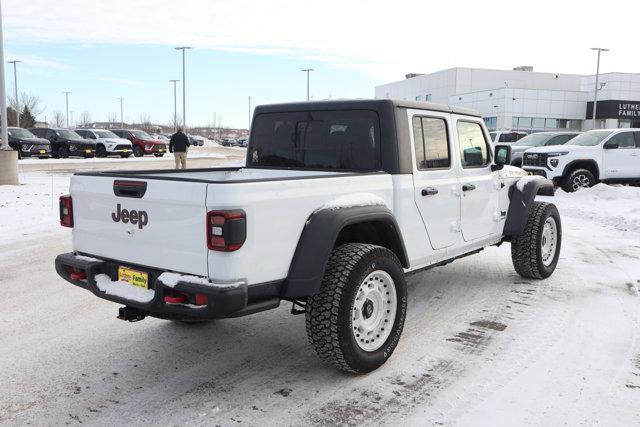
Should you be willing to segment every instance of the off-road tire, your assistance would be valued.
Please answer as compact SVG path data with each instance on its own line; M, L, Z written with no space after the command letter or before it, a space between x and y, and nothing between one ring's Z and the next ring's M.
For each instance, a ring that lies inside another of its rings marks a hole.
M524 278L535 279L543 279L549 277L556 268L561 249L562 233L560 217L557 209L554 204L542 202L533 202L524 230L520 235L512 239L511 244L511 252L513 265L517 273ZM557 232L555 253L551 262L548 266L543 263L542 245L542 240L543 228L545 223L550 216L555 220Z
M566 192L574 192L578 190L583 187L590 187L596 184L596 180L593 174L589 170L585 169L576 169L563 179L561 185L562 189ZM577 186L577 180L583 184L581 186Z
M136 157L140 157L144 156L144 152L143 149L138 146L134 146L133 151L134 156Z
M63 147L59 147L57 151L57 158L68 158L69 156L69 151L67 147L65 146L61 146Z
M406 316L407 302L406 282L401 264L394 253L385 248L371 244L349 243L335 248L329 258L319 292L308 299L306 306L306 330L309 341L322 361L338 369L350 373L366 373L374 370L386 362L393 352L399 340ZM368 275L380 269L393 279L397 297L396 313L391 332L382 346L369 353L358 346L352 327L352 307L359 287Z

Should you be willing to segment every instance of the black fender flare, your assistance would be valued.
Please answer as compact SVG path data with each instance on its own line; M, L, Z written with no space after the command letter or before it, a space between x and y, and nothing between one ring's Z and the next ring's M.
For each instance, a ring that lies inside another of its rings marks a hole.
M409 264L406 250L400 229L393 214L386 206L380 205L373 206L357 206L334 209L322 209L314 212L306 222L296 248L283 289L283 298L292 298L312 296L319 291L327 262L341 231L347 226L361 223L372 222L381 223L390 228L391 235L395 240L396 254L404 268L408 268Z
M533 203L536 195L554 196L555 192L555 188L551 180L540 177L539 179L529 180L519 189L517 184L512 186L509 193L510 203L504 227L503 235L508 236L519 236L523 231Z
M575 164L582 163L587 163L591 165L595 168L597 176L594 178L599 179L600 175L600 172L599 167L597 162L591 159L577 159L570 162L564 167L562 175L562 178L566 178L569 171L573 168Z

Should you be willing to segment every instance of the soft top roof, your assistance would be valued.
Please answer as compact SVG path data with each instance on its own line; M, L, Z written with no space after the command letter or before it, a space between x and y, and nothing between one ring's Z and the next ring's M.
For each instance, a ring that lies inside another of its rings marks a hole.
M473 110L464 108L428 102L411 101L390 99L349 99L345 100L331 100L298 102L262 105L256 107L255 114L275 112L300 111L344 110L361 109L382 110L396 107L429 111L446 112L465 115L476 117L481 117L479 113Z

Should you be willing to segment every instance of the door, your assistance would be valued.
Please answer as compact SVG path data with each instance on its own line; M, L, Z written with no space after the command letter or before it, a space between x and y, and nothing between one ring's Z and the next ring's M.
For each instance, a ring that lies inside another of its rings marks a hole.
M460 227L464 241L470 241L489 236L496 233L499 218L497 214L498 204L498 190L497 173L491 171L491 149L480 122L461 117L456 120L456 134L460 158L461 173L460 178L461 210Z
M625 131L613 135L609 140L605 142L603 152L603 164L604 174L603 179L622 179L631 178L638 175L638 164L640 160L638 153L640 150L636 146L636 140L633 131Z
M460 202L458 192L458 178L456 169L452 167L452 145L450 139L450 115L445 113L439 114L430 112L427 116L417 112L410 116L414 151L414 197L433 249L443 249L452 245L456 242L458 231L457 225L460 217Z

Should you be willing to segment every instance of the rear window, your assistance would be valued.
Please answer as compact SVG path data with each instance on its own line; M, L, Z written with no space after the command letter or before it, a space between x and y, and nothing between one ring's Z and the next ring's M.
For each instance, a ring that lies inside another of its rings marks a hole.
M295 168L349 170L381 170L379 118L375 112L367 110L342 110L340 111L314 111L258 114L254 119L247 159L247 167L290 167Z

